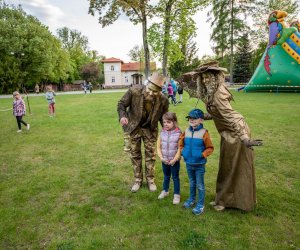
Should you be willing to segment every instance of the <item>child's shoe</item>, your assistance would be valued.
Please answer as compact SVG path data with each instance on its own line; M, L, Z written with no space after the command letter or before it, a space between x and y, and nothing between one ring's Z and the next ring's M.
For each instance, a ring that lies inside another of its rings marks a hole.
M193 214L198 215L202 214L204 211L204 206L201 204L197 204L195 208L192 210Z
M195 203L195 201L190 199L189 199L185 201L183 205L184 208L188 209L192 207Z
M169 192L166 192L163 190L158 197L158 199L162 199L168 196L169 194Z
M17 134L18 133L22 132L22 130L17 130Z
M30 130L30 124L27 124L26 128L28 129L26 130Z
M132 187L131 190L131 192L135 193L136 192L140 189L141 183L139 182L135 182Z
M178 194L174 194L173 203L174 205L178 205L180 202L180 195Z

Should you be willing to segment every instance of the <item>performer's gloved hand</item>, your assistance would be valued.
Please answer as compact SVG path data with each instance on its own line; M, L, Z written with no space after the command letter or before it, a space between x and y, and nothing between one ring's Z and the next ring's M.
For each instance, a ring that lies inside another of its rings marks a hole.
M248 139L246 139L242 141L245 146L249 148L251 148L253 146L262 146L263 144L263 140L257 139L252 140Z
M212 116L208 113L204 113L204 120L212 120Z

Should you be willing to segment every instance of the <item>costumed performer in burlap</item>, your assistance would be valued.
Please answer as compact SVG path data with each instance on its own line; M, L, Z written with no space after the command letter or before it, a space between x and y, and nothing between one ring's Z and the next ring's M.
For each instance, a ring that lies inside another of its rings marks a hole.
M130 88L124 95L118 103L118 108L119 120L124 130L130 137L130 154L134 172L135 181L131 189L132 192L137 192L140 188L143 182L142 159L141 144L143 140L145 151L145 175L149 190L153 192L157 190L157 188L154 181L156 153L156 143L158 135L158 122L162 123L162 116L168 111L169 103L167 97L161 93L162 87L165 81L165 77L155 72L148 80L148 84L146 86L142 85L136 85Z
M250 130L243 116L232 108L230 103L233 99L232 95L225 85L225 79L222 71L226 71L226 69L219 67L217 62L213 62L202 65L192 72L184 74L181 79L181 83L186 91L189 92L190 96L199 98L205 103L208 114L205 114L205 119L213 119L216 127L221 137L220 148L219 168L216 186L216 194L215 201L211 203L218 212L227 208L237 208L246 211L251 211L254 207L256 203L256 190L254 160L254 152L252 146L258 146L262 145L262 140L251 140Z

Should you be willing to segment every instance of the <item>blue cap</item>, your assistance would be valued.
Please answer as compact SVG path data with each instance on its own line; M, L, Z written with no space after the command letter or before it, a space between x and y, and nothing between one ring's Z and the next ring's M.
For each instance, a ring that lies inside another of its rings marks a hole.
M190 118L199 119L199 118L204 119L204 115L203 111L202 111L199 109L194 109L192 110L188 113L188 117L187 115L186 118Z

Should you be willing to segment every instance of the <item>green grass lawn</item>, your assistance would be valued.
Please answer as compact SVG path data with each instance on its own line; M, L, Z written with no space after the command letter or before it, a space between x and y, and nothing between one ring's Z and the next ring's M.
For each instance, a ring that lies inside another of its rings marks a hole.
M118 121L116 105L123 93L76 95L60 95L56 97L57 116L53 118L48 117L46 100L43 96L30 97L31 115L23 118L31 124L31 129L18 134L16 122L10 111L0 112L0 249L181 249L300 249L300 177L299 170L300 135L299 131L300 119L300 94L274 93L242 93L234 92L235 101L232 106L244 115L252 130L253 138L264 139L264 146L256 149L257 206L254 211L247 213L234 209L216 212L208 204L214 199L219 153L219 136L212 121L205 122L205 126L210 132L215 148L213 155L209 157L205 176L206 186L205 214L197 216L179 206L172 205L172 195L160 202L157 197L162 187L163 176L160 161L156 162L156 183L159 191L150 194L145 184L139 192L134 194L129 191L133 180L133 172L129 157L123 150L123 134ZM187 126L186 113L196 105L196 99L189 99L185 92L184 103L175 107L170 105L170 110L176 112L182 129ZM189 185L184 163L182 160L180 173L182 201L188 197ZM11 107L12 99L0 99L0 110ZM199 102L199 108L204 108L203 103ZM171 194L174 188L171 181Z

